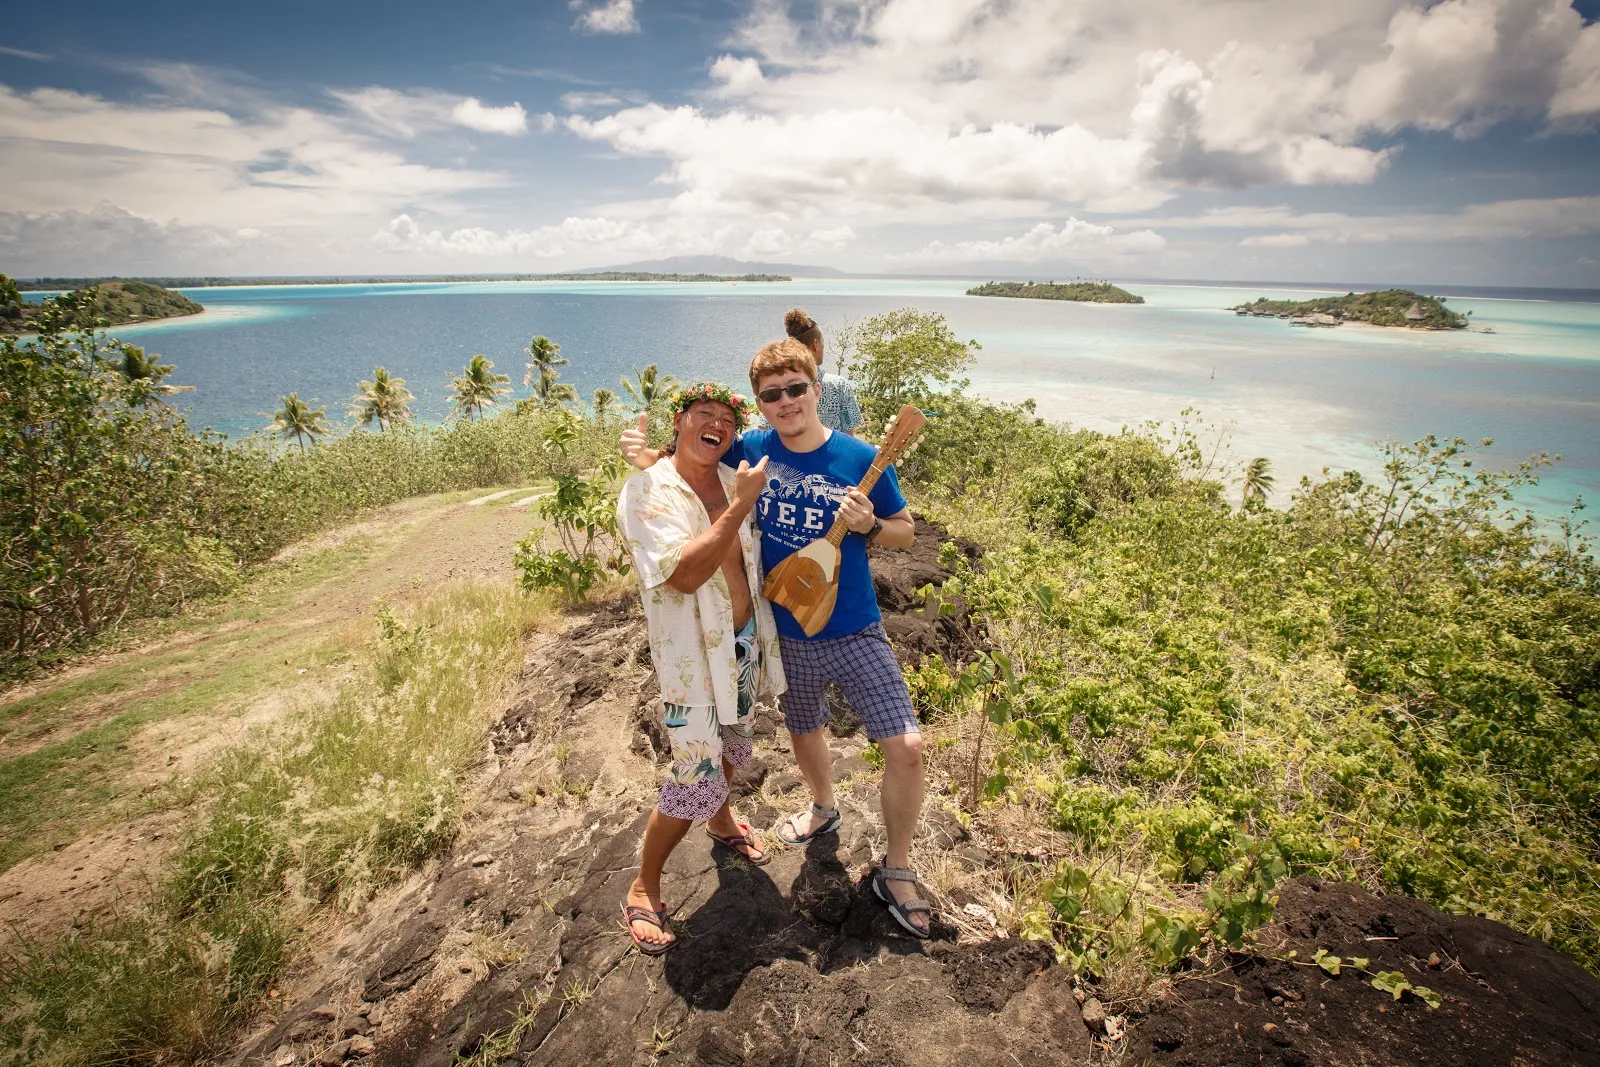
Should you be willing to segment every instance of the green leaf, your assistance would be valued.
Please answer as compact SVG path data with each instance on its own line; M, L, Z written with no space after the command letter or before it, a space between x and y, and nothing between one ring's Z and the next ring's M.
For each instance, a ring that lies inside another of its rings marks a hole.
M1399 1001L1405 992L1412 991L1413 987L1402 972L1394 971L1386 971L1375 975L1371 980L1371 985L1378 990L1391 993L1394 1000Z
M1329 975L1337 977L1341 972L1343 961L1341 957L1327 953L1325 949L1319 948L1314 957L1314 962Z
M1414 986L1412 992L1427 1005L1430 1010L1439 1008L1442 1003L1442 997L1435 991L1428 987L1422 986Z

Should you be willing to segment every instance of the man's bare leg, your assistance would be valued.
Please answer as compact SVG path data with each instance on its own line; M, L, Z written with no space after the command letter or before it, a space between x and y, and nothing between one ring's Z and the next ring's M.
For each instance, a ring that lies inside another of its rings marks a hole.
M798 734L791 731L789 735L797 767L817 806L824 808L836 807L831 774L832 755L828 747L825 731L821 727L809 733ZM792 819L796 836L803 836L821 827L826 821L809 812L804 817Z
M644 838L641 854L640 872L630 887L626 897L626 905L643 907L664 915L665 909L661 896L660 881L664 865L673 850L682 840L692 825L692 821L664 815L658 808L652 811ZM633 933L646 943L657 945L670 943L674 937L643 921L635 920L631 925Z
M910 866L909 850L922 806L924 783L922 756L923 746L920 734L910 733L879 740L878 744L884 755L885 767L881 790L881 802L888 841L886 866L903 868ZM891 880L885 883L898 903L918 898L915 884ZM922 912L911 912L911 921L923 929L927 929L928 915Z
M707 829L720 838L731 838L742 835L743 831L738 818L731 812L731 798L724 803L707 823ZM764 852L757 846L753 846L755 854L753 858L746 848L735 849L748 859L758 862ZM723 762L723 770L731 789L734 769L725 758Z

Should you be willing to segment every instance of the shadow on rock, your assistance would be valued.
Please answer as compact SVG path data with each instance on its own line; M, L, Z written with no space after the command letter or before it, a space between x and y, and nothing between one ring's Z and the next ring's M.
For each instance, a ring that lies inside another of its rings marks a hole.
M765 868L754 866L731 850L719 845L713 849L717 878L716 890L690 915L675 919L675 926L683 943L666 957L664 972L666 983L693 1009L714 1011L725 1009L749 973L784 958L805 960L817 950L819 938L815 930L798 916Z

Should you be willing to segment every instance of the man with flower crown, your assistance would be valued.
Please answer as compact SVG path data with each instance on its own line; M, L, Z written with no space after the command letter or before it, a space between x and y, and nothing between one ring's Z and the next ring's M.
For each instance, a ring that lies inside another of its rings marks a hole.
M619 530L634 562L648 627L652 657L660 685L665 727L671 741L672 767L645 832L639 872L622 906L630 935L643 954L660 955L677 945L659 886L664 862L695 821L707 820L707 834L757 866L769 861L750 827L734 818L728 802L731 771L750 763L752 712L757 696L778 697L786 688L771 605L761 595L760 542L752 514L765 482L767 460L732 468L720 462L748 421L751 406L745 397L717 383L705 382L681 390L671 398L675 436L661 461L629 478L618 499Z

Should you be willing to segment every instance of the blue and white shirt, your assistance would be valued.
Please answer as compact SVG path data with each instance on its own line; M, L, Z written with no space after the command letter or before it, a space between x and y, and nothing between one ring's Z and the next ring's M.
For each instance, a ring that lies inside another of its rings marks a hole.
M818 416L823 426L829 429L852 433L859 429L864 423L853 385L850 380L840 375L822 372L819 384Z

